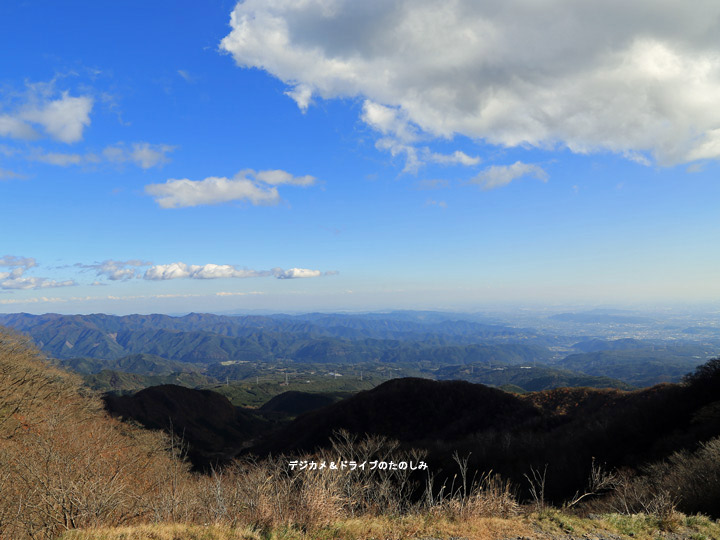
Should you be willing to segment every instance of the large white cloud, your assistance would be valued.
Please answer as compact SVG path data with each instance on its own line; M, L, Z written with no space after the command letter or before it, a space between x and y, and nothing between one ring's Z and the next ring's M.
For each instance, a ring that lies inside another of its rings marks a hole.
M221 41L221 48L232 54L239 66L262 68L291 86L287 93L305 110L314 98L360 97L372 104L363 111L363 118L393 141L384 143L388 150L406 154L412 128L430 136L447 137L460 134L502 146L566 147L575 152L613 151L641 161L644 153L665 165L720 157L720 3L714 0L697 0L690 5L680 0L655 0L580 2L573 0L452 0L396 0L359 2L352 0L248 0L235 6L231 19L231 32Z
M163 208L178 208L205 205L211 205L229 202L246 200L255 205L274 205L280 203L280 197L276 185L285 184L299 186L309 186L314 184L316 179L311 176L296 177L282 170L255 171L248 169L240 172L232 178L222 177L210 177L197 181L186 179L171 179L163 184L152 184L145 186L145 192L154 197L158 204Z

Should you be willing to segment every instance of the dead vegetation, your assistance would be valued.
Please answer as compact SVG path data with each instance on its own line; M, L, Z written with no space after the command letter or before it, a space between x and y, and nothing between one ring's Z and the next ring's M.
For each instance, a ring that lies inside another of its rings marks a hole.
M628 516L640 512L653 516L652 526L671 531L686 525L675 507L682 498L701 497L718 484L719 442L715 439L694 453L680 453L636 476L616 471L606 472L592 462L587 488L569 501L563 514L547 506L544 499L545 470L530 472L528 479L534 499L521 506L517 487L492 472L481 474L468 470L468 456L454 456L458 474L441 482L430 472L420 474L407 469L339 470L291 470L289 459L282 456L261 460L246 459L206 474L191 473L178 440L108 418L96 396L87 392L76 377L50 367L21 336L0 331L0 538L17 540L63 538L68 540L95 539L207 539L306 538L315 533L328 538L404 538L416 536L456 536L498 538L509 535L531 535L531 521L543 520L558 528L572 521L570 509L620 512ZM300 459L331 462L422 461L422 452L403 450L398 443L379 436L359 438L343 432L336 434L331 448Z

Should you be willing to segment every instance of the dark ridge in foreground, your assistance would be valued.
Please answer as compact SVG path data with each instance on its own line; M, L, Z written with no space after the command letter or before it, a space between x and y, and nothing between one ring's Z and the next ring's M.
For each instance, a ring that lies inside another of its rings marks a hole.
M520 424L541 414L536 407L504 391L463 381L436 381L419 378L402 378L388 381L371 390L361 392L336 404L304 414L288 426L251 449L254 453L310 451L317 447L326 446L334 431L345 430L359 435L370 434L381 435L408 443L418 443L422 446L429 441L442 440L458 440L470 433Z
M297 391L293 390L284 392L272 398L260 407L260 411L272 413L278 413L294 417L308 412L314 410L331 405L345 398L352 396L351 392L338 392L316 393Z
M404 446L425 449L434 472L455 471L452 455L470 456L470 470L494 470L524 489L527 485L525 474L532 468L541 470L548 466L546 493L548 499L560 503L573 495L579 485L585 485L593 462L607 469L623 469L641 472L647 464L668 459L676 452L696 452L707 441L720 435L720 376L710 381L660 385L639 391L600 390L587 388L564 388L517 396L495 389L462 381L434 381L423 379L396 379L332 405L306 414L261 440L246 451L258 455L285 453L293 455L328 446L334 431L345 430L360 437L366 434L382 435L400 441Z
M523 491L527 488L526 473L547 468L546 500L561 504L587 483L592 464L642 475L652 463L672 462L677 452L687 455L702 450L703 444L720 435L720 359L681 384L664 384L637 391L582 388L563 388L518 396L479 384L462 381L438 381L416 378L394 379L333 404L310 411L273 431L257 423L246 410L235 409L225 398L212 392L165 386L145 390L130 398L107 398L109 408L117 414L135 418L148 427L172 429L194 443L201 458L229 456L234 452L260 456L284 454L290 457L331 446L333 437L340 429L358 437L377 435L396 440L405 448L426 450L428 463L439 481L452 478L457 470L452 455L469 456L469 470L496 471ZM307 403L306 396L288 394L267 405L267 413ZM713 513L712 507L693 506L687 510Z
M224 396L208 390L196 390L174 385L162 385L148 388L128 396L120 396L109 394L104 396L106 409L114 416L135 420L148 429L158 429L173 433L188 446L188 457L196 468L205 468L212 464L226 461L236 455L262 427L262 422L248 412L236 407Z

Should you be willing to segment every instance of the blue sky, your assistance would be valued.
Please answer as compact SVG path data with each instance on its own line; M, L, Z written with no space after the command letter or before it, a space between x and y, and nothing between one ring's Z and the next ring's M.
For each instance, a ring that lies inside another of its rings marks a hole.
M432 1L268 0L185 2L9 1L0 4L0 224L0 311L109 313L255 310L476 309L495 304L604 304L717 302L720 298L720 237L718 163L720 153L720 6L715 2L612 2Z

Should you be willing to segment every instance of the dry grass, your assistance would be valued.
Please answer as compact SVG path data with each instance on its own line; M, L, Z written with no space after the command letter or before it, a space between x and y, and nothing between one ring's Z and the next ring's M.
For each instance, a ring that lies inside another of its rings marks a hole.
M103 528L81 531L71 531L62 536L62 540L261 540L262 536L251 528L239 529L216 525L153 524L155 525L144 525L133 527L111 528Z
M495 518L487 518L459 521L452 521L437 517L414 515L394 518L383 516L345 519L308 532L292 527L279 527L260 531L250 528L235 529L215 525L209 526L187 525L148 525L129 528L107 529L97 529L82 531L72 531L65 534L61 540L256 540L265 539L302 540L319 539L368 540L372 539L399 540L414 538L441 538L458 537L493 540L516 535L529 535L533 532L526 524L518 520L514 521Z
M478 517L460 520L425 513L394 517L384 516L353 518L340 521L325 529L316 532L316 536L309 535L308 538L333 538L353 540L385 539L390 540L399 540L411 538L474 538L491 540L531 534L532 529L520 519L484 518Z
M720 540L720 523L703 516L688 516L675 512L672 521L650 514L619 514L615 513L598 515L591 518L583 517L557 509L549 508L543 511L530 514L527 519L539 533L553 537L565 535L582 538L613 535L617 537L638 540L656 540L660 538L703 540Z
M487 473L469 487L458 490L449 496L435 499L434 503L428 507L428 511L436 515L440 515L451 520L467 520L473 518L494 517L509 518L518 514L520 507L513 492L511 484L498 475Z
M699 540L720 540L720 524L701 516L685 516L672 533L662 530L651 516L610 514L590 518L583 518L554 509L550 509L508 519L496 518L475 518L456 520L427 513L395 517L381 516L343 519L313 531L305 531L296 527L279 527L261 531L250 528L232 528L220 526L176 525L146 525L133 528L101 529L68 532L61 540L297 540L397 540L431 538L443 539L460 538L479 540L497 540L511 538L522 538L530 540L549 540L561 538L608 538L640 540L656 540L660 538Z

